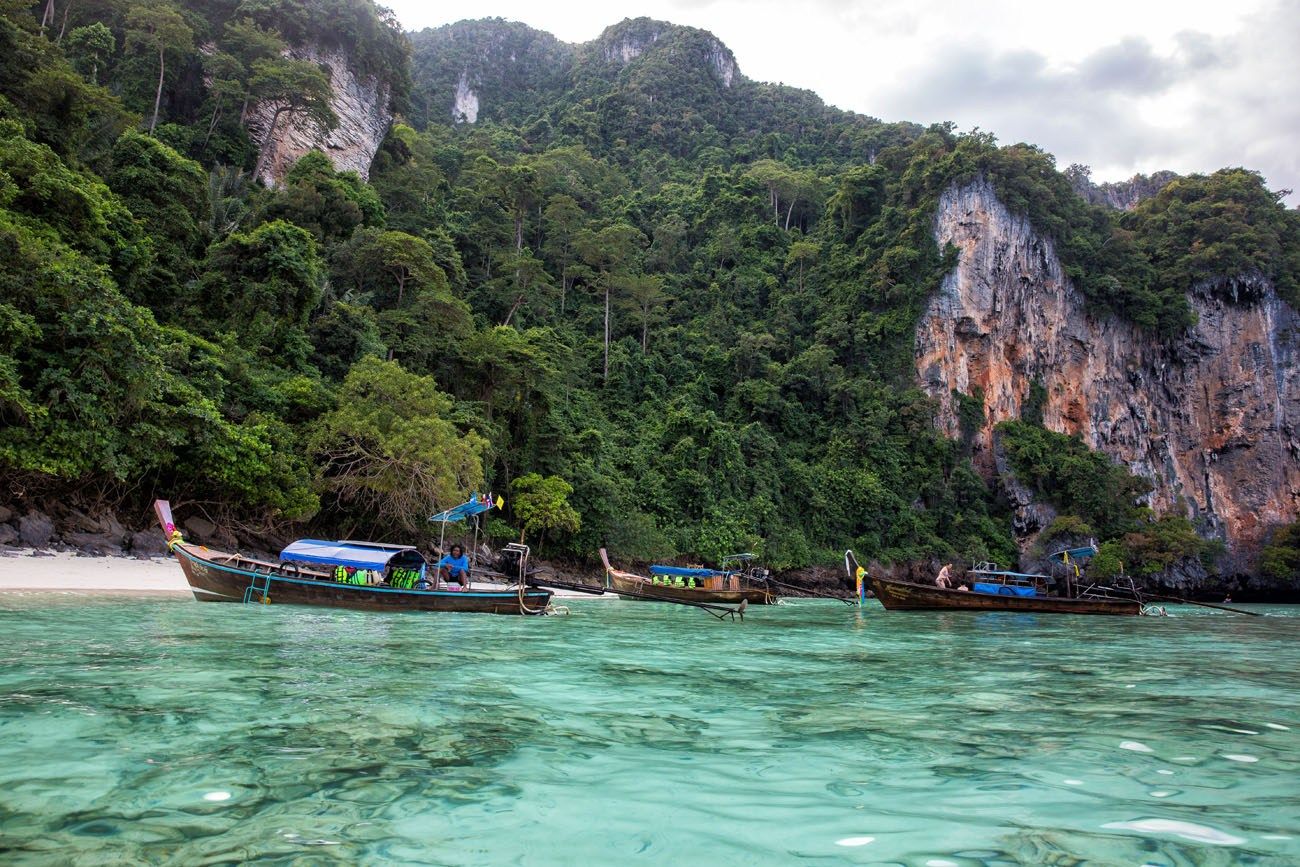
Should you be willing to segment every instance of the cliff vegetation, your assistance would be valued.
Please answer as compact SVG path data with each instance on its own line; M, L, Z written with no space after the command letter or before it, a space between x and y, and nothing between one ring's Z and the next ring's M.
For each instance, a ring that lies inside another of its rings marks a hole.
M507 21L466 22L409 37L366 0L259 0L172 4L123 2L5 3L0 38L0 448L8 498L31 503L50 491L138 516L154 494L205 510L218 524L254 534L295 520L327 532L395 536L422 532L421 517L474 488L504 492L507 512L491 526L504 538L525 525L546 533L548 551L586 557L602 544L630 557L711 557L754 548L780 568L826 561L851 545L863 559L1016 559L1009 503L971 467L968 445L937 430L934 402L918 389L912 355L916 322L956 255L934 242L935 207L946 188L980 177L1049 238L1097 315L1119 317L1164 340L1190 325L1192 284L1257 275L1296 300L1300 218L1243 168L1175 180L1128 213L1084 201L1043 150L941 125L889 124L829 107L807 91L749 81L710 33L641 19L612 26L598 41L575 47ZM260 156L243 121L250 102L275 99L328 125L327 74L285 46L327 42L388 83L398 115L364 181L318 153L304 156L274 191L251 180ZM1101 457L1030 426L1007 431L1034 485L1107 540L1120 540L1131 568L1162 562L1171 540L1144 547L1127 539L1174 526L1135 507L1142 484ZM544 498L554 521L544 527L512 506L513 493Z

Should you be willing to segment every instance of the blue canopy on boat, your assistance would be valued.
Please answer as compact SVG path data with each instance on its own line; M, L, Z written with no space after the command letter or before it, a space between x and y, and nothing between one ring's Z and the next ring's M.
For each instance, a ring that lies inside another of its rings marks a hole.
M349 567L357 569L383 571L390 561L398 557L409 562L424 562L424 558L415 547L410 546L360 542L349 542L304 539L293 542L280 552L280 560Z
M710 577L729 574L728 572L705 568L680 567L663 565L653 565L649 568L651 573L657 575L688 577Z
M1088 545L1082 547L1057 551L1049 555L1053 559L1060 560L1064 562L1070 559L1085 559L1096 555L1097 551L1096 547L1092 545Z
M494 506L490 495L480 498L476 492L467 502L429 517L429 522L455 523L478 514L491 510Z

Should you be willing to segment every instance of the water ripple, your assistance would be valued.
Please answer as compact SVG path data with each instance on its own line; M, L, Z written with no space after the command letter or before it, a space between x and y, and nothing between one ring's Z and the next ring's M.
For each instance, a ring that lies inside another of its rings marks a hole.
M770 863L819 858L939 865L1038 863L1290 864L1300 862L1300 745L1292 729L1300 723L1300 652L1291 617L1239 618L1189 612L1166 620L887 614L807 601L755 612L741 624L718 624L699 612L638 603L576 601L569 618L422 617L151 601L58 600L0 597L0 629L11 640L0 676L0 860L159 863L288 862L481 863Z

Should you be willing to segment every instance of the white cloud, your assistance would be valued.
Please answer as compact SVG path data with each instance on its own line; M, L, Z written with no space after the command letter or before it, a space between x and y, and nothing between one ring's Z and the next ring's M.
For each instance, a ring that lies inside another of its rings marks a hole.
M744 75L812 89L832 104L889 120L954 121L959 127L989 129L1005 142L1029 141L1055 154L1060 164L1090 163L1096 180L1115 180L1164 168L1181 172L1210 171L1229 164L1261 169L1272 188L1300 188L1300 79L1294 68L1300 53L1300 0L1185 0L1181 2L1106 0L1075 4L990 0L977 4L932 0L811 0L797 4L775 0L654 0L538 4L521 0L479 0L470 14L519 20L569 41L586 41L622 18L643 15L709 29L734 51ZM401 0L387 0L406 27L437 26L466 16L467 6Z

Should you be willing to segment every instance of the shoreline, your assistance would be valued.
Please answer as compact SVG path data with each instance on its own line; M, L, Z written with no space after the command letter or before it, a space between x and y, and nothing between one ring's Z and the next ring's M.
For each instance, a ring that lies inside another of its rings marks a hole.
M192 593L177 563L170 557L143 558L83 555L73 551L50 552L19 548L0 548L0 594L56 593L60 595L192 598ZM555 598L580 598L601 599L618 598L612 593L595 595L556 589Z

